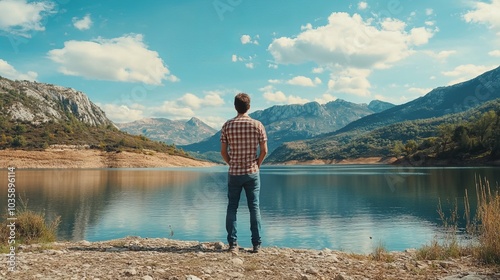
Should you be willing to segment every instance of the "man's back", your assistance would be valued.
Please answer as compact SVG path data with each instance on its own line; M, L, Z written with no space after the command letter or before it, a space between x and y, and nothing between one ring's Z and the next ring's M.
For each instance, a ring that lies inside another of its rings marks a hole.
M249 117L248 115L243 115L234 118L226 122L223 127L221 133L221 142L229 144L230 167L229 172L232 175L241 175L250 174L258 172L257 155L257 149L260 143L267 141L265 130L262 123Z

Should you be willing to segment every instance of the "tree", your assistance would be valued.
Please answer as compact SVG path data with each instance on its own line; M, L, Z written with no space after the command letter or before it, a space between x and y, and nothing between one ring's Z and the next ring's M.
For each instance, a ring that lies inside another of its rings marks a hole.
M416 152L418 146L415 140L408 140L405 145L405 150L407 155L410 155Z
M401 156L405 148L405 147L402 142L398 140L394 142L394 145L392 149L391 150L392 155L393 155L397 158Z

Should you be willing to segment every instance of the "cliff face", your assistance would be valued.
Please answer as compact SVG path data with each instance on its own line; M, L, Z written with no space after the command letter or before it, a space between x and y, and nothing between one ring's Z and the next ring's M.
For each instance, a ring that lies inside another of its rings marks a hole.
M83 93L74 89L54 85L25 81L13 81L0 77L0 94L2 102L1 106L3 110L11 120L16 121L28 122L34 124L46 123L50 121L59 122L66 121L73 117L86 124L93 126L107 125L112 123L106 116L104 112L96 105L90 101L88 97Z

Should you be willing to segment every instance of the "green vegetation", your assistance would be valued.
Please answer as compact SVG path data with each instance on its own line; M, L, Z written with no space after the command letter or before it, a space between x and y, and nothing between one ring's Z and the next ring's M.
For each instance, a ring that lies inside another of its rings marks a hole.
M488 264L500 264L500 193L498 187L493 191L487 181L478 180L476 184L477 198L477 207L475 217L471 217L471 212L468 194L464 198L465 205L464 216L467 221L466 232L473 237L469 244L461 244L458 240L458 211L456 207L446 216L439 204L438 210L444 225L447 234L443 241L433 240L430 245L427 245L418 250L417 255L420 259L430 260L454 258L467 255L472 255L482 262Z
M37 100L24 93L22 89L15 89L0 88L0 129L0 149L5 149L9 148L29 150L43 150L48 148L52 145L67 145L87 147L112 152L120 152L124 151L137 152L150 151L167 153L172 155L176 155L190 157L186 152L171 145L157 141L153 141L143 136L135 136L122 132L110 122L106 125L94 126L85 123L81 121L65 106L61 102L54 104L54 109L65 116L60 120L36 120L33 122L24 122L12 120L8 112L16 104L20 104L31 111L35 115L40 109L36 106Z
M27 205L21 200L20 210L16 213L15 228L15 243L9 243L11 230L8 226L11 222L5 218L3 222L0 225L0 252L8 252L11 246L17 246L20 244L47 243L56 241L57 237L57 231L60 221L60 217L57 217L56 219L49 223L43 214L32 211L27 209Z
M451 114L440 117L400 122L367 131L355 130L332 134L308 140L286 143L276 149L268 160L276 162L291 160L310 160L314 159L337 160L365 157L392 157L403 158L412 163L425 164L427 160L437 160L446 161L453 158L459 163L474 161L478 162L491 160L500 157L500 98L464 112Z

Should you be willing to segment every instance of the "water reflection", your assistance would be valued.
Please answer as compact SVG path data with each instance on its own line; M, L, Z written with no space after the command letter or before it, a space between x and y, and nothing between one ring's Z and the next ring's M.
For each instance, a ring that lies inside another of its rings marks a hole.
M444 202L444 209L452 208L446 201L456 201L461 209L466 188L470 197L475 197L475 176L487 177L493 185L500 180L499 168L398 168L387 166L287 166L283 167L265 167L262 171L261 208L263 219L263 228L266 246L277 246L320 249L324 247L366 253L382 242L389 250L403 250L410 247L418 247L428 242L439 232L440 221L436 211L439 198ZM170 237L170 226L174 231L174 238L185 240L214 241L225 241L224 221L226 202L226 169L222 167L184 169L113 169L79 170L17 170L17 193L27 199L30 210L43 211L50 219L60 214L62 221L59 232L59 238L73 240L103 240L131 235L147 237ZM249 247L248 213L245 203L241 203L239 214L240 244ZM4 210L6 206L6 192L0 194L0 205ZM7 171L1 170L0 177L7 178Z

